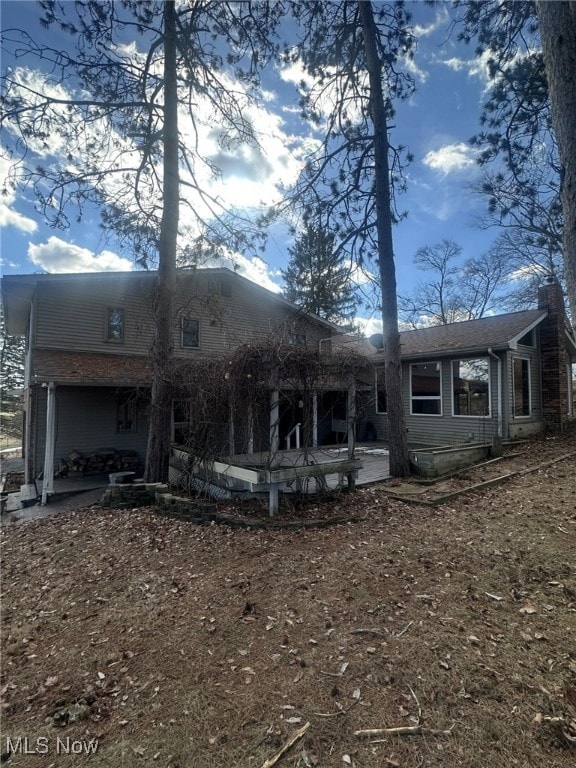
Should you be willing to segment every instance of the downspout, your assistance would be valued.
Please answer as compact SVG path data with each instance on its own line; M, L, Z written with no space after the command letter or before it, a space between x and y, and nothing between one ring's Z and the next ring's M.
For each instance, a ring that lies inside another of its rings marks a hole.
M29 324L29 330L27 338L27 345L25 357L24 380L24 410L26 414L25 427L23 438L24 468L24 485L31 484L30 458L31 444L32 444L31 435L32 426L31 421L31 377L32 353L35 322L34 304L32 300L22 296L16 297L28 303L30 307Z
M347 396L347 451L348 459L351 460L355 458L356 426L356 420L357 416L356 409L356 382L354 376L351 376L348 383ZM349 472L347 478L348 490L352 491L355 487L355 476L353 472Z
M492 348L487 348L488 355L497 362L497 380L498 402L498 415L497 438L501 441L503 437L503 402L502 379L502 359L493 352Z
M43 475L43 482L41 504L46 506L49 494L54 493L54 462L55 440L55 385L53 381L47 384L47 406L45 455Z

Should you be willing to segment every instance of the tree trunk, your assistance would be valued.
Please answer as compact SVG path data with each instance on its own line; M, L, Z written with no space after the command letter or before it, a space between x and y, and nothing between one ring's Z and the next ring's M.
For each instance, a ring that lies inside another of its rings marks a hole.
M370 87L370 100L374 135L375 179L375 194L377 217L378 260L382 298L382 311L385 366L385 381L389 428L389 450L390 470L391 476L400 477L407 476L410 472L403 401L402 394L401 353L398 319L395 268L393 246L389 162L388 157L389 150L387 117L381 79L381 69L376 46L377 31L373 15L372 3L359 0L358 5L362 27Z
M167 479L171 432L171 411L172 403L171 386L173 351L173 306L176 278L176 253L179 215L178 117L177 112L176 17L174 0L167 0L164 4L164 106L163 139L163 176L162 215L159 242L159 258L158 277L154 309L156 325L152 353L153 377L145 474L145 482L163 482Z
M561 164L561 198L564 222L563 235L563 256L570 308L573 322L576 322L576 4L575 0L563 1L537 0L536 4L550 99L552 120Z

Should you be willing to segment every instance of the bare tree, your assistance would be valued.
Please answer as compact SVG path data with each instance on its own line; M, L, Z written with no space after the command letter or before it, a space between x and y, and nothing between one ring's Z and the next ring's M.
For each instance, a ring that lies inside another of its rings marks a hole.
M206 170L218 175L218 165L198 147L202 121L217 125L219 146L231 150L247 143L258 151L258 135L248 113L257 98L257 68L275 48L267 36L278 14L268 3L189 2L176 5L173 0L68 3L41 1L42 23L48 29L53 25L71 36L71 49L65 50L32 39L26 30L5 30L2 43L21 61L2 78L3 113L2 124L8 135L6 146L13 162L8 182L34 190L40 211L54 226L66 229L71 210L80 219L87 205L96 204L101 210L104 225L129 247L141 265L158 264L159 274L156 304L156 337L152 351L154 375L146 480L163 480L167 473L170 412L167 384L171 377L173 312L172 301L177 257L200 256L224 245L239 250L249 238L261 235L260 227L240 213L231 221L222 202L209 193L203 180ZM39 67L39 73L23 66L28 61ZM186 206L186 216L179 217L180 207ZM185 235L186 247L177 247Z
M419 282L412 293L398 297L402 320L413 328L429 325L443 325L482 317L487 311L505 303L508 295L507 287L513 263L508 253L497 249L490 249L486 254L461 261L462 247L455 242L447 239L438 244L421 248L414 257L415 265L429 276Z
M25 342L23 338L7 336L5 330L3 307L0 311L0 401L2 416L2 433L13 437L22 438L22 404L21 391L24 385L25 363Z

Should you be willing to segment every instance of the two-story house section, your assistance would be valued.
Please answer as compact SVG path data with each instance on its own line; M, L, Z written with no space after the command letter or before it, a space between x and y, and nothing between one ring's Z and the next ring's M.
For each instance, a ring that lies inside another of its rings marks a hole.
M139 271L124 273L9 275L1 280L6 333L26 337L24 452L27 484L50 468L49 477L71 455L137 455L142 462L146 454L152 373L150 355L153 340L157 273ZM232 359L234 350L271 343L314 350L322 370L322 382L309 389L268 383L256 413L243 413L235 425L233 412L214 414L221 427L220 455L227 457L299 446L299 437L311 447L358 439L388 441L387 399L382 349L341 333L340 329L228 269L179 269L174 299L173 346L176 363L200 361L215 357ZM561 286L551 277L539 290L537 308L401 333L403 400L409 445L451 445L520 437L545 429L560 429L575 418L576 336L566 317ZM188 400L175 396L172 405L172 441L182 445L196 415ZM365 361L352 370L338 354L351 349ZM177 376L192 377L190 367L179 365Z
M81 454L136 452L142 461L146 453L151 379L150 353L154 330L156 272L139 271L123 273L5 275L1 284L7 334L26 336L25 407L25 436L26 482L31 482L43 472L47 442L52 442L55 471L71 451ZM339 330L334 325L306 313L292 303L228 269L178 269L174 307L173 346L176 359L193 361L202 357L221 355L244 344L275 340L325 351ZM175 402L173 439L178 439L178 430L184 428L181 403ZM297 392L293 401L285 404L284 414L298 407ZM287 433L293 426L287 416L280 426ZM324 431L329 430L331 422L326 416Z

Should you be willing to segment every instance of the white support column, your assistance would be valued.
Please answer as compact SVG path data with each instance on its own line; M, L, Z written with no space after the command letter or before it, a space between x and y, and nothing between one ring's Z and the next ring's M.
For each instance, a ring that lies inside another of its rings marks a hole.
M43 481L41 502L43 506L47 503L49 494L53 493L54 489L54 463L55 441L55 386L54 382L50 382L47 386L47 406L46 427L45 454L43 474Z

